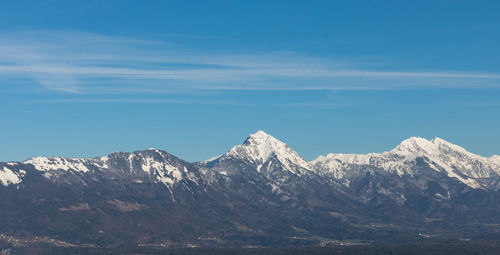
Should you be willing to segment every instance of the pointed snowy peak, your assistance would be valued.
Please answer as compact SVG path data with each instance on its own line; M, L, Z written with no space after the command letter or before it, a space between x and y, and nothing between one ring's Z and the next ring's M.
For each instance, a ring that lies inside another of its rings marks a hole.
M404 140L397 146L393 149L392 148L391 152L396 153L412 153L423 152L421 153L431 152L435 151L437 148L435 144L433 142L421 137L411 137L409 138Z
M272 136L261 130L258 130L256 133L252 134L250 134L243 144L246 145L256 144L273 143L280 143L285 144Z
M300 155L289 147L289 146L263 131L260 130L255 133L250 135L249 136L242 145L238 145L234 147L228 152L221 157L228 157L239 158L256 164L260 166L270 159L275 157L285 165L289 167L291 164L299 166L303 168L310 169L311 165L299 156Z
M265 161L275 154L291 153L295 153L288 145L282 142L270 135L261 130L260 130L253 134L252 134L246 139L242 145L235 146L230 150L229 154L236 155L243 155L248 156L255 160Z

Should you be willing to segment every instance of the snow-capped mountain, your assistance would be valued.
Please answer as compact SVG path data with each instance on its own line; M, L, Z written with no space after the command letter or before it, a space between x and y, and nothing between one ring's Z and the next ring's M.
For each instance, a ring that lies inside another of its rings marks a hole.
M254 167L257 172L270 168L274 164L279 164L279 169L299 175L313 171L322 174L328 174L339 180L343 178L352 166L372 166L400 176L413 176L416 172L415 165L418 159L424 159L432 169L438 172L446 173L449 177L454 178L473 188L485 188L481 180L493 177L497 177L500 173L500 156L484 157L471 153L460 147L437 137L431 140L418 137L412 137L403 141L392 150L381 153L359 154L337 154L331 153L325 156L320 156L310 162L306 161L286 144L260 130L246 138L243 144L234 146L226 153L200 163L210 167L218 163L233 160L240 160ZM130 153L114 153L104 157L88 158L35 157L23 162L6 162L0 171L0 183L4 186L20 183L27 171L21 168L32 168L43 173L44 177L51 178L59 176L65 172L85 174L90 172L103 171L117 171L132 173L138 175L147 176L149 180L171 185L190 175L187 167L176 158L166 152L155 149ZM228 172L220 170L224 175Z
M286 144L261 130L260 130L255 133L250 135L241 145L237 145L232 148L226 153L220 156L204 162L208 165L211 165L219 162L237 159L245 162L254 165L258 173L265 168L269 168L273 162L280 164L280 169L299 175L303 174L307 171L312 169L312 165L304 160L298 153L293 150Z
M154 149L132 152L116 152L102 157L88 158L37 157L21 162L0 162L0 240L3 233L34 233L75 243L93 242L105 245L152 244L160 246L219 245L237 246L248 245L316 245L334 240L354 239L419 241L422 228L442 238L462 238L465 234L483 236L486 230L495 233L500 222L500 156L482 157L439 138L429 140L412 136L388 152L364 154L329 154L308 162L286 144L262 131L249 135L242 145L236 145L220 156L201 162L189 163L164 151Z
M401 176L411 176L418 174L416 164L418 159L423 159L434 171L445 173L448 177L456 179L472 188L488 188L482 181L486 178L497 177L500 173L500 166L494 157L487 158L471 153L460 147L437 137L431 140L427 140L419 137L412 137L405 140L393 149L389 151L381 153L359 154L329 154L325 156L320 156L311 162L316 170L321 173L329 173L340 179L345 175L347 169L353 165L360 165L376 167Z
M64 179L67 182L77 182L83 179L97 176L101 177L106 176L110 178L119 179L134 182L146 182L161 183L170 186L184 179L196 180L198 171L188 163L166 152L152 148L144 151L137 151L132 153L116 152L104 157L88 158L35 157L22 162L10 162L5 164L0 172L0 181L4 186L21 183L28 169L38 172L48 179L55 181Z

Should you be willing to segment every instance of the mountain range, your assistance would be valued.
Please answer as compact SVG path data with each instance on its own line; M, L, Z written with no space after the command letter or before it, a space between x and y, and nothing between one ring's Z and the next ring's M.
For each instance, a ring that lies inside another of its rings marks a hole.
M308 162L286 144L261 130L249 136L241 145L234 146L226 153L205 161L190 163L161 150L151 149L129 153L116 152L104 157L90 158L36 157L22 162L0 162L0 245L29 245L35 242L58 246L97 247L148 246L157 247L252 247L392 243L453 240L457 241L499 239L500 233L500 156L482 157L440 138L428 139L412 137L403 141L392 150L381 153L357 154L327 154Z

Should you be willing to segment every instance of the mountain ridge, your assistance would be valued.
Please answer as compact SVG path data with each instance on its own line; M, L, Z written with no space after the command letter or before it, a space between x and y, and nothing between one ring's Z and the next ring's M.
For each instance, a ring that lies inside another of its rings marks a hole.
M432 235L432 240L471 238L483 238L485 234L495 236L496 224L500 224L500 178L497 173L496 157L485 158L468 152L438 139L408 138L398 149L381 153L361 154L329 154L308 162L285 143L262 131L258 131L223 154L210 160L190 163L165 151L152 148L141 151L112 153L106 156L89 158L35 157L22 162L0 162L0 234L45 236L66 242L85 245L89 243L107 246L152 244L162 246L187 247L191 245L239 247L249 245L268 246L336 245L356 238L368 242L417 241Z
M419 157L427 157L434 162L437 168L442 168L451 176L474 188L483 187L472 178L486 178L500 174L500 156L494 155L488 158L469 152L463 148L438 137L429 140L419 137L411 137L404 140L391 150L380 153L354 154L330 153L325 156L321 155L310 161L306 161L295 151L286 144L261 130L250 134L243 144L232 147L228 152L204 161L192 162L194 164L202 164L209 165L221 159L236 158L241 158L257 165L257 171L261 170L262 166L273 156L283 164L284 168L289 171L294 171L290 165L296 165L305 170L316 172L325 171L325 167L334 172L340 171L348 165L372 165L383 168L390 172L395 172L400 175L411 174L408 168L403 166L405 161L413 161ZM9 164L16 164L20 163L33 165L35 169L45 172L51 170L66 170L88 172L87 163L102 168L106 168L106 163L110 156L120 152L114 152L106 156L87 158L67 158L55 156L49 157L37 156L21 162L9 162ZM23 177L14 173L6 166L0 173L0 177L3 185L18 183ZM165 151L153 148L129 153L130 157L146 152L169 153ZM448 157L443 161L444 153L451 153L469 157L464 161L458 161L452 157ZM178 179L180 170L169 172L175 174ZM456 173L454 164L458 164L459 174ZM171 184L173 180L165 179ZM337 177L343 173L337 173ZM167 166L156 166L162 168ZM462 175L469 177L465 179ZM450 163L450 159L455 161ZM481 164L481 168L476 166ZM387 157L392 159L384 159Z

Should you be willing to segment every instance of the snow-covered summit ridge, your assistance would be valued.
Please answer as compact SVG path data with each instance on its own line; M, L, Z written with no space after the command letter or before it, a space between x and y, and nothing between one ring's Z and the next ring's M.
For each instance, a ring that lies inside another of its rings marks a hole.
M500 174L500 163L493 157L487 158L470 152L459 146L437 137L431 140L427 140L423 138L413 137L404 141L390 152L402 155L412 155L425 156L436 162L444 164L458 171L467 176L477 178L487 178L495 173Z
M357 154L337 154L331 153L325 156L320 156L311 162L314 166L315 170L321 172L328 172L341 179L345 170L350 165L367 165L376 167L400 175L413 175L416 161L417 158L422 158L430 162L429 166L437 171L446 173L449 177L456 178L465 184L471 187L476 188L480 187L479 183L474 179L483 178L488 178L492 176L500 174L500 162L496 156L486 158L472 153L459 146L437 137L433 139L429 140L419 137L411 137L403 141L392 150L381 153Z
M291 164L307 169L311 169L311 165L307 162L296 152L286 144L261 130L260 130L255 133L250 135L249 136L242 145L237 145L230 149L230 151L222 155L222 157L231 157L243 159L256 164L260 166L273 157L275 157L287 167L290 168Z
M44 173L44 177L51 178L60 174L53 174L61 171L70 172L79 172L84 173L105 171L112 170L124 171L139 176L146 174L156 181L161 182L167 185L171 185L181 180L187 175L189 175L188 170L179 159L164 151L153 148L141 151L136 151L131 153L125 152L115 152L103 157L87 158L74 158L52 157L35 157L22 162L22 164L31 165L35 169Z
M420 137L410 137L410 138L403 140L400 144L389 152L402 154L415 153L435 154L444 153L448 153L452 152L471 155L476 155L466 151L465 149L457 145L453 144L438 137L436 137L430 140Z
M78 172L88 172L89 170L85 164L87 159L68 158L58 157L48 157L38 156L40 157L35 157L27 160L21 163L27 164L31 164L36 169L40 171L61 170L67 171L72 170Z
M40 171L62 170L65 171L88 172L90 166L101 168L109 168L108 160L115 155L126 154L141 156L146 157L142 154L152 153L156 153L162 155L166 152L153 148L148 148L147 150L141 151L136 151L131 153L121 152L114 152L107 156L90 158L68 158L56 156L49 157L41 156L34 157L24 161L21 163L26 164L33 165L34 168Z
M430 140L419 137L411 137L403 141L393 149L382 153L356 154L339 154L331 153L325 156L321 156L310 162L305 161L301 156L286 144L263 131L260 130L250 136L240 145L234 146L225 154L200 163L207 164L214 163L219 160L234 159L243 160L252 164L259 172L263 171L267 173L271 169L281 169L299 174L309 171L332 174L338 179L342 179L352 166L372 166L400 176L407 175L414 176L417 159L423 159L434 170L445 173L450 177L455 178L468 185L475 188L480 187L483 179L500 175L500 156L483 157L469 152L463 148L437 137ZM30 169L31 165L35 170L42 171L47 178L61 174L65 171L70 173L89 174L112 170L118 170L135 174L145 174L160 182L171 185L191 175L188 164L164 151L153 148L130 153L124 152L116 152L104 157L88 158L37 157L21 162L13 162L0 165L0 183L4 186L20 183L24 177L24 173L19 169Z

